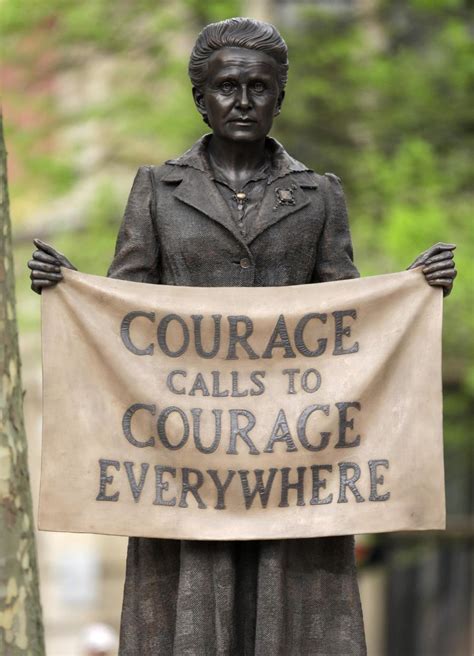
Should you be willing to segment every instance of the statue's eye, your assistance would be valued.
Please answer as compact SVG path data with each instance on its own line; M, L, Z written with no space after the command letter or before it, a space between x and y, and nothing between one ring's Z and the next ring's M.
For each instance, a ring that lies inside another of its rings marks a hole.
M259 81L255 81L252 85L252 88L255 92L260 93L264 91L265 90L265 86L263 82Z
M220 90L225 93L230 93L232 92L234 88L234 84L230 81L225 81L220 84Z

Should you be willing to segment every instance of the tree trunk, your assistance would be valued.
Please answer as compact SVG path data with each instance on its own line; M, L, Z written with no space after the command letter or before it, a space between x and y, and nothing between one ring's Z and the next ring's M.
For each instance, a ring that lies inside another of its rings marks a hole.
M27 458L27 444L23 416L23 402L16 316L13 259L6 168L6 152L0 114L0 655L5 656L39 656L44 654L44 643L39 592L37 561Z

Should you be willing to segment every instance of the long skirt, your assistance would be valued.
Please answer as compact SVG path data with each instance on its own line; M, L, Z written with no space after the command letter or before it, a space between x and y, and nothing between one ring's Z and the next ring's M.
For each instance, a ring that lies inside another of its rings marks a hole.
M129 542L120 639L120 656L330 656L362 656L366 654L362 614L356 576L353 537L346 536L329 538L236 542L181 541L130 537Z

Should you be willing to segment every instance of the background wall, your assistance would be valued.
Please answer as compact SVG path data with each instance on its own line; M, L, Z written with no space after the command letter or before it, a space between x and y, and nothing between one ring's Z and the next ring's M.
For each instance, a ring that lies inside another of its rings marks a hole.
M181 0L82 0L81 4L60 0L2 0L0 26L3 49L3 97L16 258L17 286L33 491L36 497L39 483L41 376L40 367L39 298L30 291L26 263L32 251L31 237L39 236L64 251L81 271L104 275L112 256L121 213L138 165L159 162L182 153L206 129L194 108L186 72L187 58L197 32L208 22L235 15L250 15L275 22L290 48L290 77L285 105L273 133L294 156L321 173L332 171L342 177L349 205L357 265L364 276L405 269L418 253L437 241L457 242L456 260L459 274L453 295L445 302L444 359L446 471L448 530L443 534L366 536L358 540L361 582L371 655L452 655L468 653L472 576L472 403L474 392L472 273L474 234L472 227L472 96L468 83L474 68L472 48L473 16L468 0L261 0L252 2ZM93 621L119 627L125 539L41 533L39 537L43 602L49 654L65 656L86 653L82 631Z

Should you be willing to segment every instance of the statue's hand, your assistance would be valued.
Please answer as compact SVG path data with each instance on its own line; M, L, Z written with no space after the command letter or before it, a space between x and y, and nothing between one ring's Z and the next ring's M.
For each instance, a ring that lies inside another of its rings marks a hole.
M32 259L28 262L28 266L31 271L30 275L31 283L31 289L40 295L43 288L54 286L63 279L61 271L61 267L77 270L74 266L65 256L54 249L53 247L38 239L34 239L33 242L38 249L32 254Z
M453 256L453 252L456 247L454 244L446 244L440 242L431 247L418 256L415 260L407 269L411 269L422 266L422 270L426 280L430 285L443 287L443 293L445 297L451 292L455 278L457 274Z

